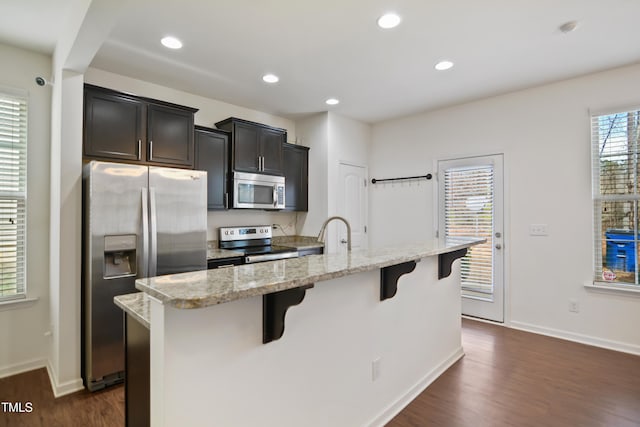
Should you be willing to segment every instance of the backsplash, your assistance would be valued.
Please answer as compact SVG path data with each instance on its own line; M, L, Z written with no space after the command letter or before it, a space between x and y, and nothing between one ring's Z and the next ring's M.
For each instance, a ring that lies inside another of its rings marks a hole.
M296 225L296 217L298 220L298 227L301 227L304 213L287 212L238 209L225 211L208 211L207 241L218 240L218 227L261 225L268 225L277 224L283 228L282 230L278 228L273 231L273 236L293 235L297 234Z

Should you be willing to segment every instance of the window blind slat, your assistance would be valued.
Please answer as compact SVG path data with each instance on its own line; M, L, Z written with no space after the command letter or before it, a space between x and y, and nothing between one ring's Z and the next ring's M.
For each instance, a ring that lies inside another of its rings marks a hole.
M26 262L26 214L27 124L27 99L0 93L0 300L9 299L25 296L26 290L25 266Z
M449 238L459 236L473 236L486 238L488 242L471 247L461 262L461 284L463 289L486 293L492 293L493 289L493 234L493 200L494 182L493 169L491 165L476 167L452 168L444 171L444 181L445 236Z

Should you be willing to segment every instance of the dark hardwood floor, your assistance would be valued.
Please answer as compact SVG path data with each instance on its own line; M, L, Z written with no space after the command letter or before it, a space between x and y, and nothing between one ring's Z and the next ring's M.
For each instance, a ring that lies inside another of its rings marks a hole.
M463 320L463 344L466 355L439 378L388 424L388 427L428 426L457 427L507 426L528 427L592 426L613 427L640 426L640 357L611 351L469 320ZM27 426L88 426L120 427L124 425L124 390L122 385L94 393L82 391L54 400L46 371L41 369L0 380L0 402L32 402L32 413L6 413L0 408L0 427Z
M430 426L437 427L527 426L544 427L566 426L595 427L613 427L640 426L640 357L469 320L463 320L463 344L465 356L434 382L397 416L386 427Z
M85 390L67 395L56 399L54 398L46 369L43 368L6 378L0 379L0 402L20 402L24 404L31 401L32 407L32 412L14 413L5 412L0 406L0 427L73 427L77 426L116 427L124 426L124 388L122 384L92 393Z

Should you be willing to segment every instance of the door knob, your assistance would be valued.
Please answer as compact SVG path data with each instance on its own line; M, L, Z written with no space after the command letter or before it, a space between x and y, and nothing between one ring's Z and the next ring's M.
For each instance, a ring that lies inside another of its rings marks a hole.
M502 245L498 243L498 244L495 245L495 248L499 250L500 249L502 248Z

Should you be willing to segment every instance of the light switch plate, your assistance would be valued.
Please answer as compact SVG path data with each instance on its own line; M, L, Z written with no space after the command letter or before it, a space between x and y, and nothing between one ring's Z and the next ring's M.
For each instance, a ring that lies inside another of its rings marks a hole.
M548 225L546 224L530 224L529 231L530 236L547 236L548 234Z

